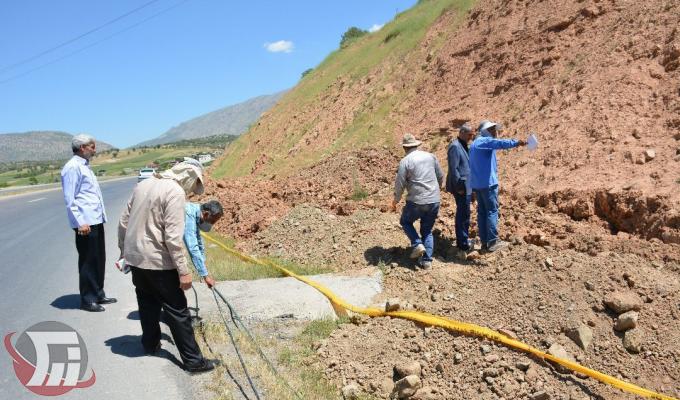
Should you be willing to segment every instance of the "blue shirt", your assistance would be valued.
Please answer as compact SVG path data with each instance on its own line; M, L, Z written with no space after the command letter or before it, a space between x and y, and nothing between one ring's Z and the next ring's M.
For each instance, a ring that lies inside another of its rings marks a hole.
M201 213L199 204L187 202L185 206L185 220L184 241L196 270L201 277L205 277L209 274L205 265L205 249L199 228Z
M89 161L75 154L65 165L61 171L61 179L64 198L68 217L71 228L77 228L83 225L94 225L106 222L106 215L101 190L95 175L89 166Z
M485 189L498 184L496 150L499 149L510 149L518 146L519 142L514 139L500 139L489 137L481 136L474 140L470 148L470 167L471 171L470 178L471 189Z

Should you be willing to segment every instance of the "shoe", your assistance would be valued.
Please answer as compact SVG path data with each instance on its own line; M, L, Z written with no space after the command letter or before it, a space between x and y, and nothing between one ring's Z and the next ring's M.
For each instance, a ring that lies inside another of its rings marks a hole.
M456 246L457 250L462 252L467 253L473 250L473 246L468 245L467 247L461 246Z
M495 243L488 247L488 252L494 252L499 251L505 249L509 246L509 243L501 240L497 240Z
M159 342L152 348L144 348L144 353L147 355L154 355L158 353L161 349L161 343Z
M185 366L185 370L190 373L193 374L207 372L213 370L217 366L221 364L219 360L211 359L203 359L203 362L195 366Z
M432 265L432 262L430 261L421 261L420 265L423 270L426 270L431 269Z
M410 255L411 260L412 259L416 259L422 256L426 251L426 250L423 244L417 244L413 249Z
M94 303L82 303L80 309L83 310L91 312L101 312L106 311L104 307L98 304Z
M97 304L110 304L118 302L116 298L104 297L97 301Z

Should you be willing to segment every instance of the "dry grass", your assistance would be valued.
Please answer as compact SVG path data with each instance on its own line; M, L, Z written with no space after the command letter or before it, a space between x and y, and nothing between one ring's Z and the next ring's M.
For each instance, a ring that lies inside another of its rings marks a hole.
M215 279L219 281L230 280L253 280L257 279L285 277L283 273L278 270L271 267L245 262L236 257L231 255L212 243L204 240L206 245L206 256L208 269ZM271 261L299 275L313 275L332 272L329 268L325 267L300 265L286 260L268 257L262 260ZM233 247L234 241L228 238L221 237L215 234L210 234L216 239L222 242L228 247Z
M276 365L277 369L289 385L299 391L300 395L303 399L337 399L341 397L338 388L326 379L322 369L315 361L316 355L311 346L314 342L327 337L342 321L326 319L310 322L296 338L291 341L268 339L256 336L257 341ZM248 370L263 398L293 400L297 398L286 385L274 375L268 366L259 356L255 348L245 335L233 330ZM201 342L205 353L222 360L223 364L212 373L208 388L216 393L218 399L232 399L239 389L229 376L229 372L234 375L248 395L252 393L237 357L233 354L226 355L210 353L205 342ZM222 348L231 348L231 344L223 324L214 322L209 322L196 332L207 341L215 352ZM374 398L364 396L359 399L367 400Z

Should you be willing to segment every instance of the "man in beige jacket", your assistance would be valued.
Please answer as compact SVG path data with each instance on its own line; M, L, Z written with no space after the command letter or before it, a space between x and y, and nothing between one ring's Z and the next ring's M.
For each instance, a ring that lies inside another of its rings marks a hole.
M159 322L161 310L165 311L166 320L186 370L193 373L213 370L217 362L204 358L195 339L184 291L192 287L192 278L184 253L185 203L187 194L204 192L202 170L197 166L184 161L170 169L143 181L137 185L120 219L118 230L119 247L122 256L131 267L132 279L136 291L142 332L142 344L147 354L153 354L160 350L161 331Z

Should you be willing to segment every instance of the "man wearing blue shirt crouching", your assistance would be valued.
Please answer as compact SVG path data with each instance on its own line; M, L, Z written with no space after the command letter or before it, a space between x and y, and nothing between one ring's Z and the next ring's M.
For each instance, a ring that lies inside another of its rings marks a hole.
M508 243L499 239L497 230L498 220L498 185L496 149L508 149L526 145L526 141L513 139L498 139L500 125L494 122L482 121L479 127L479 136L475 139L470 147L469 161L470 165L470 181L471 187L478 200L477 215L478 230L482 245L482 251L494 252L507 247Z
M217 200L212 200L202 204L192 203L188 202L185 207L185 222L184 241L197 272L209 288L213 287L215 283L214 279L209 273L206 266L205 253L205 247L200 232L209 232L214 224L223 216L223 207Z

